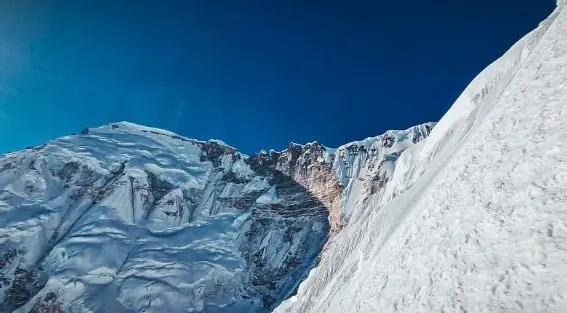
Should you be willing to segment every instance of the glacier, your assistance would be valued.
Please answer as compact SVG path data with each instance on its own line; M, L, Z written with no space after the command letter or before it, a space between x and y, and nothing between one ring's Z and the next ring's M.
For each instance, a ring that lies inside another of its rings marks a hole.
M557 10L475 78L438 123L431 122L330 148L316 142L304 144L292 143L283 151L267 150L248 156L218 139L204 141L187 138L165 130L120 121L89 129L23 150L0 156L0 312L287 312L564 312L567 305L567 104L567 12L564 1L557 0Z

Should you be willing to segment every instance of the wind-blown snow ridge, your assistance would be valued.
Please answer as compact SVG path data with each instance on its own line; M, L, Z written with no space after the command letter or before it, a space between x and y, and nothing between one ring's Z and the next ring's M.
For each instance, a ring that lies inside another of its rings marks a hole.
M391 179L382 190L363 202L358 196L346 200L346 210L351 211L349 222L328 247L319 265L300 286L297 295L282 304L275 312L563 312L567 304L567 233L565 207L567 200L567 146L564 139L567 134L567 15L562 2L555 12L477 77L435 127L428 138L401 153Z

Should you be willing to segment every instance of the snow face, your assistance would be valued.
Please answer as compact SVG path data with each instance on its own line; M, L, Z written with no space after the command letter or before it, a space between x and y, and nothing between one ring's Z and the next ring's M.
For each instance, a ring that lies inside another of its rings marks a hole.
M565 207L567 200L567 109L567 13L561 5L552 15L476 78L432 131L430 137L402 152L384 191L372 195L368 201L360 202L357 196L345 199L351 220L329 245L319 265L300 286L298 293L274 312L562 312L567 308L567 249L565 245L567 234Z
M167 131L122 122L84 130L81 135L67 136L38 147L3 156L0 160L0 312L57 312L64 311L85 312L265 312L288 296L314 264L329 233L328 210L302 186L268 167L257 166L252 160L220 142L188 139Z

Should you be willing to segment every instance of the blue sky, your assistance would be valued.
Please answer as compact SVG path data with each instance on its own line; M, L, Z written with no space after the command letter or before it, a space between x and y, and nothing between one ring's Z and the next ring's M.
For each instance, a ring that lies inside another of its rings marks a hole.
M284 149L289 141L306 142L316 140L331 146L428 121L438 120L473 77L549 14L556 1L499 0L313 1L142 1L0 0L0 153L38 144L82 129L122 120L168 129L189 137L201 139L219 138L249 154L264 148Z

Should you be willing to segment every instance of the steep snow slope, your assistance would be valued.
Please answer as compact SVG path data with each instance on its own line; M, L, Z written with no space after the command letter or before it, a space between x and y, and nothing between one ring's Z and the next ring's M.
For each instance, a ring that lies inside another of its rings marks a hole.
M558 1L559 6L552 15L478 76L463 93L426 140L408 149L400 156L392 178L382 192L376 193L365 203L348 203L346 210L352 211L350 221L329 246L319 265L300 286L297 294L277 308L275 312L564 312L567 305L567 148L567 13L562 1Z
M267 312L290 295L315 264L331 230L335 233L349 220L344 199L378 192L393 175L396 161L401 152L427 137L434 124L425 124L348 144L337 149L326 148L317 143L303 145L291 144L288 150L245 156L218 140L200 141L185 138L167 131L123 122L91 129L35 147L0 157L0 312L232 312Z

